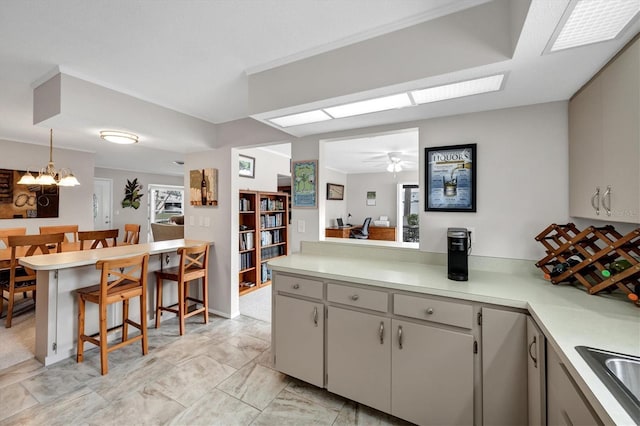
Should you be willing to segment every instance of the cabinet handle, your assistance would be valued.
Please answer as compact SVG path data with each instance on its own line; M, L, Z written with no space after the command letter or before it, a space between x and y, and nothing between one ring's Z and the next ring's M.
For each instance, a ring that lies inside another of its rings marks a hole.
M398 337L399 349L403 349L403 337L402 326L398 326Z
M602 204L606 211L607 216L611 216L611 186L608 185L606 190L604 194L603 195Z
M314 315L313 313L314 326L317 327L318 325L318 308L316 307L314 307Z
M353 301L357 301L359 298L360 297L356 294L355 294L351 296L351 298Z
M293 289L297 289L296 290L300 288L298 287L300 287L298 283L297 283L293 285Z
M379 330L380 344L384 344L384 322L381 321Z
M537 368L537 359L532 353L532 349L535 344L536 346L536 336L534 336L532 341L529 346L528 350L530 358L532 359L534 363L534 367Z
M600 207L599 209L600 201L600 187L596 187L596 191L591 198L591 204L594 209L596 213L596 215L600 215Z
M428 315L432 315L434 312L433 308L430 307L426 309L426 314Z

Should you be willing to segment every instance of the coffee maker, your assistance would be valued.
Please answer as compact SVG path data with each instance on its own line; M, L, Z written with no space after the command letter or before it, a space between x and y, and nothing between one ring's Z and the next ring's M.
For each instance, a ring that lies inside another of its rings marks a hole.
M470 233L466 228L448 228L447 233L448 261L448 278L457 281L468 281L468 255L471 246Z

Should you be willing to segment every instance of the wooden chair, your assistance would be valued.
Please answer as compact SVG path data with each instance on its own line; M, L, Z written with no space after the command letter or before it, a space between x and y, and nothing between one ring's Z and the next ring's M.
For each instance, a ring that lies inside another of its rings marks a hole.
M0 287L2 298L8 301L8 310L5 325L6 328L10 328L12 321L15 297L16 293L24 293L32 291L35 307L36 279L36 271L29 268L18 265L18 257L25 257L37 254L38 250L41 254L49 254L51 249L61 253L61 244L64 239L64 235L60 233L59 234L41 235L30 235L8 236L8 245L11 249L11 257L9 269L0 271ZM0 305L0 314L2 314L3 308L3 302ZM5 297L5 292L8 292L8 297Z
M26 228L24 227L19 227L17 228L8 228L0 229L0 241L3 243L5 248L8 248L8 238L9 236L18 235L26 235Z
M142 352L145 356L148 352L146 300L147 284L147 274L149 255L144 254L125 258L102 260L97 262L96 269L101 270L100 284L76 290L78 298L78 320L77 363L83 362L84 343L89 342L100 347L101 375L108 374L108 353L139 340L142 340ZM85 334L85 308L86 302L97 303L99 313L99 331L96 335L90 336ZM107 330L107 306L118 302L122 302L122 324ZM140 324L129 319L129 299L139 296L140 312ZM122 338L120 342L109 346L106 333L122 329ZM128 324L140 330L141 334L128 338Z
M84 250L86 240L87 241L93 241L89 249L95 249L101 246L104 248L113 246L117 246L117 238L119 234L119 229L110 229L112 230L88 231L82 231L78 232L78 238L80 242L80 250ZM109 244L108 240L112 240L112 244Z
M155 272L156 276L156 328L160 328L161 315L162 311L166 311L174 313L179 317L179 329L180 335L183 335L185 330L185 318L201 313L203 314L204 324L208 323L208 269L209 243L195 246L178 248L177 252L180 257L180 262L179 266ZM162 296L163 280L175 281L178 286L178 303L167 306L162 305ZM190 282L200 278L202 281L202 300L189 297L188 292ZM189 300L201 304L202 306L189 312L187 304Z
M139 237L140 233L141 225L133 224L125 224L124 229L125 233L124 237L123 244L139 244Z
M68 234L72 235L72 242L78 242L78 225L62 225L58 226L41 226L39 229L41 235L47 234L51 234L64 233L64 242L67 243L71 241L68 238Z

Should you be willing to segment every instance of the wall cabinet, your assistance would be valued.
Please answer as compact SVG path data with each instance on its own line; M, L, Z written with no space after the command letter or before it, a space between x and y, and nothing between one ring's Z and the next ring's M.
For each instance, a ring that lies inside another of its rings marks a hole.
M242 295L257 289L271 284L271 272L267 265L268 260L288 254L288 194L284 193L258 192L252 191L239 191L239 293Z
M579 425L583 426L592 425L598 425L602 424L585 398L573 382L566 371L564 366L559 357L550 345L547 343L547 422L549 426L564 425Z
M637 35L624 49L570 100L569 107L569 152L570 216L631 223L640 222L640 131L638 120L640 113L640 40Z

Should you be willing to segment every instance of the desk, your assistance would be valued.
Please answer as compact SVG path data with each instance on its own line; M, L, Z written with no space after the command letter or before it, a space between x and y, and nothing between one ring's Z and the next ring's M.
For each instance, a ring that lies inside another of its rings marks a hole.
M377 240L396 241L396 227L383 227L369 226L369 235L368 239L373 240ZM348 227L344 227L340 228L336 227L330 227L325 229L325 237L342 238L349 238L351 230L361 228L361 226L352 226Z
M151 316L155 312L153 308L155 297L151 284L155 282L154 271L177 265L179 258L175 253L177 248L202 243L202 241L178 239L144 244L128 245L98 249L30 256L19 259L21 265L37 270L35 357L46 366L75 355L77 332L77 308L75 290L99 282L100 272L95 266L98 260L117 257L126 257L144 253L156 255L149 259L147 304L152 307L147 310ZM120 304L113 304L109 315L109 328L119 323L122 309ZM87 313L87 331L98 330L97 309ZM139 321L135 314L138 310L135 300L130 307L131 318L135 321ZM177 300L177 292L165 296Z
M348 226L344 227L330 227L325 229L325 237L342 238L349 238L351 230L356 228L358 227L351 226Z

